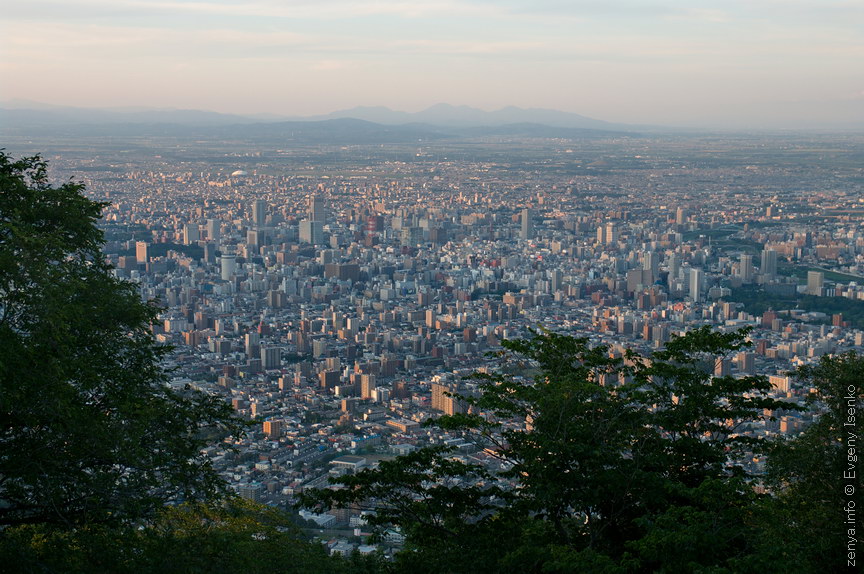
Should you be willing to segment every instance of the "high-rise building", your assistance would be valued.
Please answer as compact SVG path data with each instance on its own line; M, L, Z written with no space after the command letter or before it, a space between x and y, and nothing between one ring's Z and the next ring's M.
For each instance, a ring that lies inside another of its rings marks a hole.
M208 263L215 263L215 253L216 249L215 244L211 242L207 242L204 246L204 261Z
M253 225L258 228L264 227L266 223L267 209L268 206L266 201L260 199L253 202L253 211L252 215Z
M221 225L221 221L217 219L208 219L206 224L206 228L207 238L211 241L218 241L220 238Z
M253 357L260 354L260 334L255 331L247 332L244 338L244 349L248 357Z
M302 220L299 225L299 237L300 241L314 245L319 245L323 244L323 225L321 221Z
M385 403L389 402L390 396L390 390L386 388L382 387L377 387L371 391L371 397L374 402L381 403Z
M746 351L738 353L736 360L740 372L746 374L755 374L755 353Z
M761 257L761 266L760 273L768 279L773 279L777 274L777 252L772 249L763 249Z
M335 277L340 280L359 281L360 267L356 264L350 264L328 263L324 266L324 278Z
M380 215L370 215L367 217L366 228L367 233L371 233L380 232L384 231L384 227L385 223L384 217Z
M521 223L520 238L524 240L528 240L532 239L534 235L533 224L533 215L531 210L526 208L521 211Z
M627 271L626 276L627 291L632 293L639 292L646 289L651 286L653 278L650 270L644 269L632 269Z
M808 271L807 280L807 292L809 295L820 296L822 295L824 284L824 272L818 271Z
M681 269L681 260L680 256L676 253L672 253L668 258L667 262L669 271L669 279L671 284L671 280L679 278Z
M230 281L235 273L236 271L236 255L230 254L223 254L220 261L221 265L221 279L225 281Z
M277 439L282 435L283 422L280 420L268 420L263 423L263 431L267 438L271 440Z
M550 286L553 292L560 290L562 286L563 274L560 269L553 269L549 271Z
M461 400L458 396L449 396L447 394L456 395L458 389L455 385L447 384L433 383L431 386L432 394L431 407L432 409L441 411L448 415L450 415L467 412L465 401Z
M148 243L141 241L136 242L136 259L138 263L145 263L149 262Z
M617 226L614 222L610 222L606 224L605 243L611 245L617 244L619 239L619 234Z
M317 195L314 195L309 198L309 217L311 221L316 222L325 223L327 218L326 207L323 198Z
M650 271L651 281L655 280L659 275L659 268L660 258L659 253L651 251L643 253L642 264L643 270Z
M259 501L264 491L263 484L256 482L252 482L250 483L245 483L237 485L237 490L240 497L249 500L257 502Z
M424 230L420 227L411 226L402 228L400 235L400 241L403 246L410 247L418 246L424 243Z
M280 347L270 346L262 346L260 350L262 365L265 370L278 369L281 365L281 353L282 349Z
M372 399L372 391L377 387L376 379L375 375L371 374L364 374L360 376L361 396L362 399Z
M743 283L750 283L753 279L753 256L748 254L743 254L740 256L739 269L739 276Z
M704 278L705 274L703 270L695 268L690 269L689 286L689 293L690 297L694 302L698 302L702 301L702 292L704 285Z
M184 233L184 245L190 245L196 242L200 239L200 234L199 227L197 223L191 223L184 225L183 231Z
M260 234L258 230L252 229L247 230L246 243L250 248L257 249L260 245Z

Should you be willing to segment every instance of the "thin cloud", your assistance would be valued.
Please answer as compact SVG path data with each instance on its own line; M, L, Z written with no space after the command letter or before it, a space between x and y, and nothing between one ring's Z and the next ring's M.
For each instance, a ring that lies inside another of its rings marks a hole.
M350 63L346 61L334 60L322 60L314 62L309 68L314 71L340 71L351 67Z
M252 32L232 29L181 30L173 28L133 27L98 24L81 25L58 23L23 23L7 31L2 45L8 49L42 48L53 51L67 49L92 48L105 49L121 47L138 47L146 50L141 55L147 57L179 46L212 48L217 46L228 48L289 46L287 47L308 46L321 41L320 37L289 32Z
M290 2L274 1L193 2L171 1L116 0L79 0L75 3L80 9L107 10L115 14L122 11L152 14L190 14L214 16L253 17L295 19L347 19L372 16L393 16L413 19L438 16L455 17L487 17L507 14L504 10L496 8L494 4L479 4L449 0L434 1L428 0L411 1L395 0L341 0L319 1L294 0ZM31 0L14 9L15 14L39 14L39 7L56 5L55 1Z

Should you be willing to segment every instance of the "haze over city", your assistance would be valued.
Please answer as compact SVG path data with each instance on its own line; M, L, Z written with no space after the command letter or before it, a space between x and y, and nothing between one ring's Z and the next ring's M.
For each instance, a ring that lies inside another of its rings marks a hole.
M26 0L4 5L0 39L0 560L4 572L247 574L251 572L310 574L689 573L854 572L864 525L861 438L864 375L864 2L831 0L413 0Z
M79 107L163 107L296 117L323 114L356 106L383 106L412 113L441 102L493 110L508 106L555 109L618 123L735 128L846 128L864 125L864 25L864 6L859 2L773 1L708 3L675 1L566 2L548 1L333 2L217 1L210 2L107 0L73 1L34 0L6 5L0 31L1 102L24 100Z

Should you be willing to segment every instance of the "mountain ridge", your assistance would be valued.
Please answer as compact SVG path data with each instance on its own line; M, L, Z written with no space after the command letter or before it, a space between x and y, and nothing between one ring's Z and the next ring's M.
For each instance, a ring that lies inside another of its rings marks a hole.
M493 111L486 111L468 106L439 103L418 112L409 112L394 110L385 106L358 106L325 114L306 116L291 116L276 114L229 114L204 110L188 109L132 107L120 108L88 108L53 105L22 100L0 101L0 113L7 122L38 122L41 116L42 123L61 124L85 123L90 124L119 124L170 123L192 126L207 126L260 123L273 123L281 121L319 121L352 118L385 125L424 124L439 127L499 127L511 124L540 124L555 128L583 128L615 131L637 127L604 121L573 113L549 109L509 106Z
M178 137L202 139L215 138L219 140L237 138L243 140L281 144L292 142L298 143L343 145L354 144L410 144L466 138L508 137L589 139L636 135L628 132L580 128L559 128L529 123L509 124L498 126L443 127L424 123L385 124L349 117L318 120L223 123L215 125L192 125L173 122L60 122L51 111L14 110L12 114L0 107L0 134L15 136L36 137L66 136L71 137Z
M601 129L617 130L630 127L569 112L539 108L521 108L514 106L509 106L493 111L486 111L468 106L439 103L418 112L408 112L398 111L382 106L360 106L319 116L312 116L316 119L333 119L343 117L353 117L386 124L422 123L447 127L462 127L501 126L511 124L543 124L552 127Z

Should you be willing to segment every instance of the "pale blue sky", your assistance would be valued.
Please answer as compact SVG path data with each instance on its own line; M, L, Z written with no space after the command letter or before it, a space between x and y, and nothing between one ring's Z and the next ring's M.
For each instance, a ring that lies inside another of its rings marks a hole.
M821 0L729 0L725 1L555 0L418 0L409 2L390 0L201 0L29 0L4 3L0 35L0 99L20 98L76 106L146 106L191 108L240 113L316 114L361 105L381 105L414 112L439 102L469 105L489 110L509 105L560 109L611 121L687 125L765 126L864 121L864 2Z

